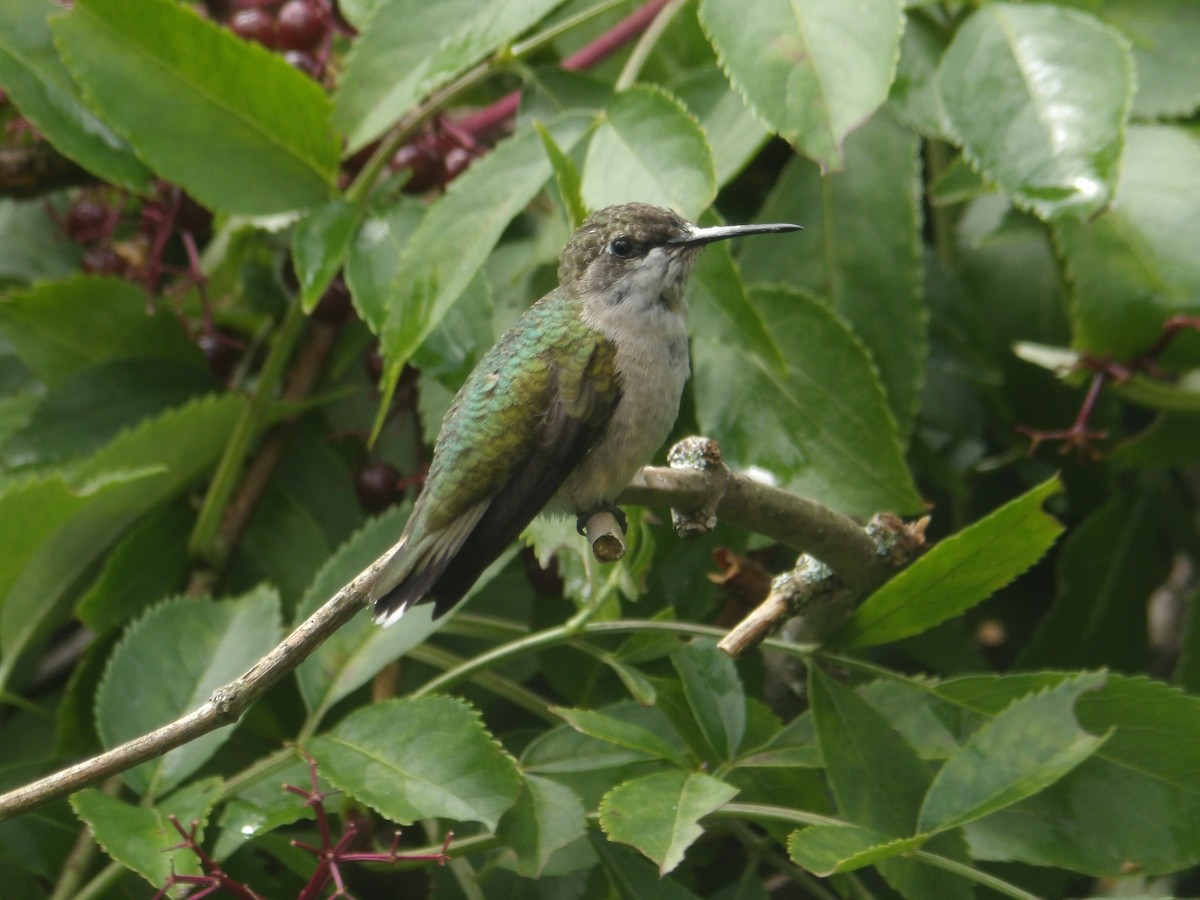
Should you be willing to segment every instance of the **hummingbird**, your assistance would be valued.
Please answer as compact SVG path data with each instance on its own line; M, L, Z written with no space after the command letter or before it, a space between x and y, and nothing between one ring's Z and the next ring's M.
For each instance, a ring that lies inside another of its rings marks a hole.
M795 231L801 225L777 224L699 227L669 209L638 202L603 208L587 217L562 249L557 287L530 307L477 363L444 416L423 489L404 531L370 593L377 623L392 625L413 604L433 602L435 620L455 606L481 574L539 513L575 514L581 535L589 516L600 509L612 512L624 530L625 519L613 501L667 439L678 414L683 387L690 374L685 286L701 249L709 243L746 235Z

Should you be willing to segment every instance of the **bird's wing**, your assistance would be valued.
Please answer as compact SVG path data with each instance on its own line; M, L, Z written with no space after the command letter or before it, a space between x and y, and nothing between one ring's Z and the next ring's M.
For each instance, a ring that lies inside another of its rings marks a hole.
M536 516L603 433L621 394L613 344L600 333L589 331L580 338L537 355L530 365L507 368L514 373L506 383L503 368L489 366L486 356L455 400L443 424L443 434L453 434L453 443L440 437L427 483L403 543L385 567L372 594L376 620L386 624L396 620L411 604L435 601L435 617L443 615L458 602L483 571Z

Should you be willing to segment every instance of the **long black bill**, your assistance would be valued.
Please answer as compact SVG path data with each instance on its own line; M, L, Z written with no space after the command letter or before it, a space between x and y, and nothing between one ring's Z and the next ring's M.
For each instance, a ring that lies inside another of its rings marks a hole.
M694 227L690 233L668 241L672 246L699 246L726 239L755 234L780 233L803 230L803 226L785 223L757 224L722 226L703 228Z

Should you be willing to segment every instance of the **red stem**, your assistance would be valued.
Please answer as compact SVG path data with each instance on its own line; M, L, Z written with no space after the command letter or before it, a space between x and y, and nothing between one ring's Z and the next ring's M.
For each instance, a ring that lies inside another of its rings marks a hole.
M560 66L563 70L575 72L590 68L610 57L645 30L669 0L653 0L628 16L607 32L562 61ZM478 111L456 118L456 124L462 129L480 137L485 137L505 128L517 111L521 97L521 91L517 89Z
M606 59L648 27L669 0L652 0L645 6L631 14L599 38L562 61L561 66L565 71L579 71L589 68Z

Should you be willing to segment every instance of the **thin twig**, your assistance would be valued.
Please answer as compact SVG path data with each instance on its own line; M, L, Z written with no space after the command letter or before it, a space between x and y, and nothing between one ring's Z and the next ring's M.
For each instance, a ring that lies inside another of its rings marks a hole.
M161 755L219 727L233 723L275 683L294 669L365 605L371 586L390 555L389 549L242 676L218 690L197 710L152 732L33 783L0 795L0 820L4 820ZM720 509L725 520L821 556L846 579L858 581L867 573L882 573L874 544L856 523L815 503L740 476L711 471L644 468L621 498L622 502L684 509L701 507L714 495L714 479L723 479L725 492Z
M298 666L332 634L349 620L365 605L370 587L390 554L386 554L361 573L242 676L214 692L198 709L165 726L33 783L0 795L0 821L90 785L168 752L218 728L234 722L275 683Z

